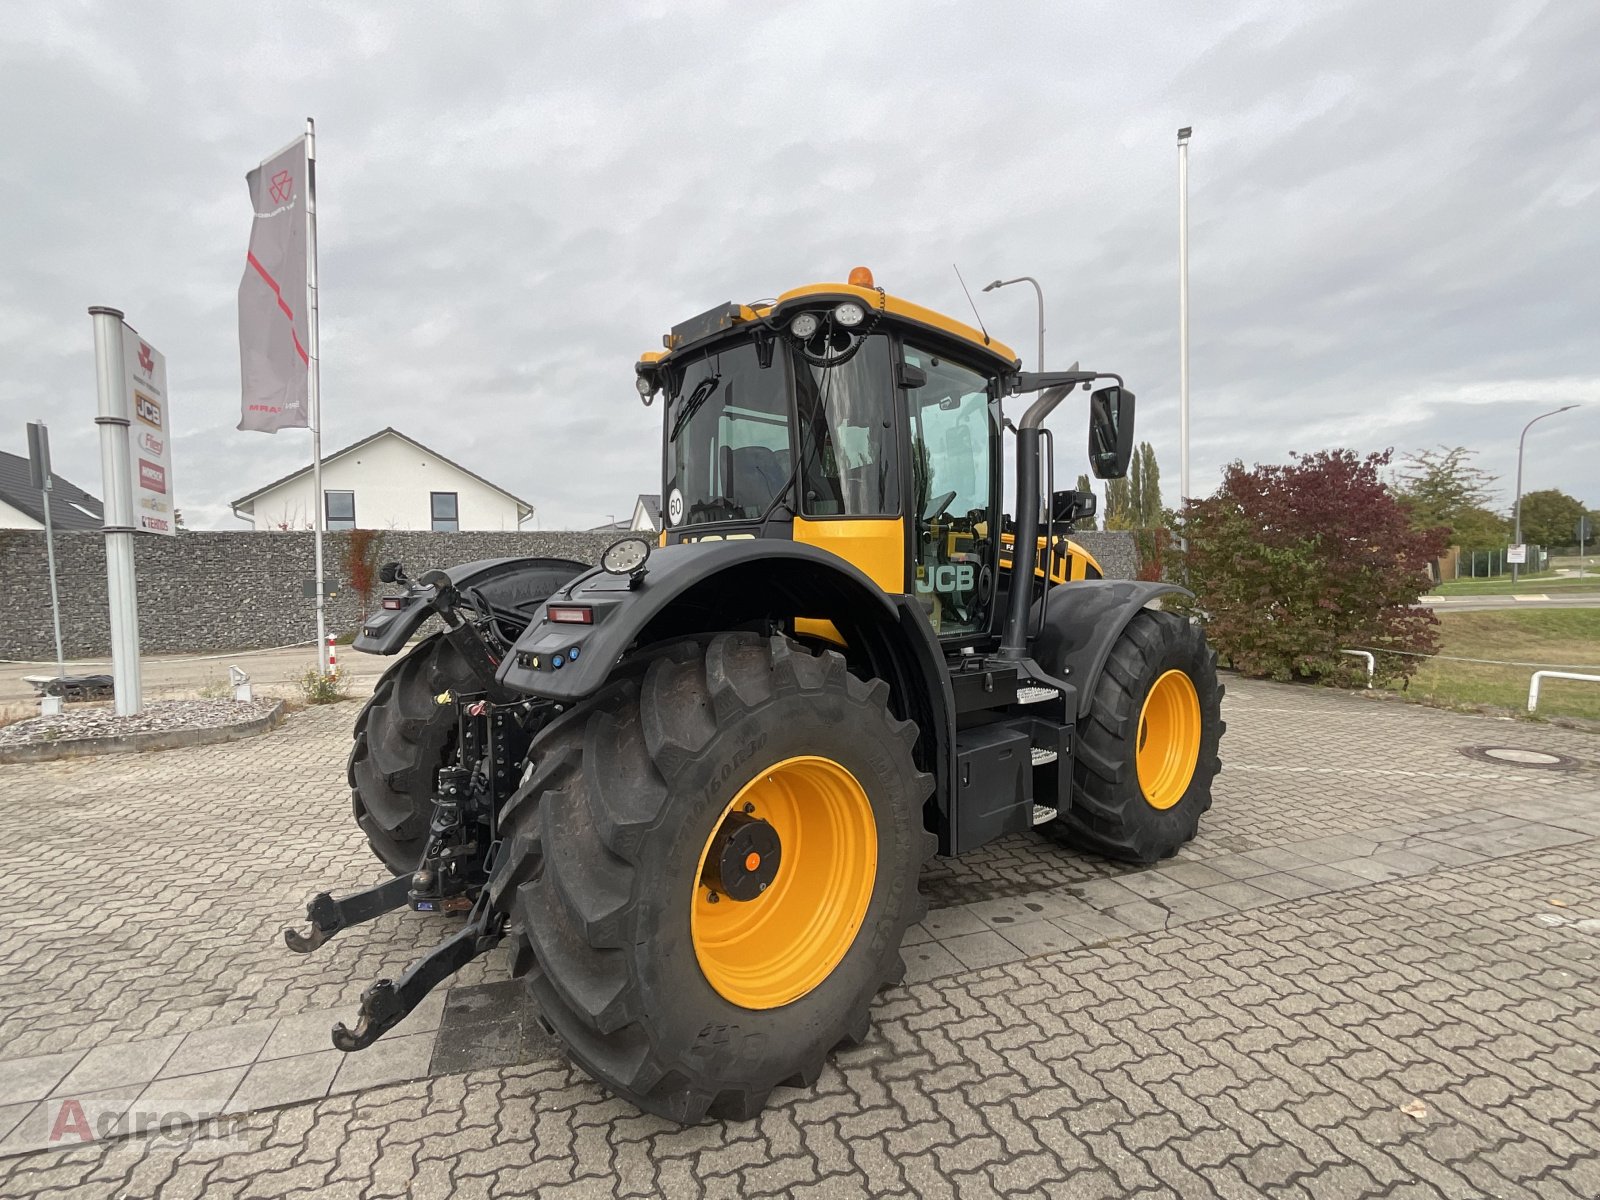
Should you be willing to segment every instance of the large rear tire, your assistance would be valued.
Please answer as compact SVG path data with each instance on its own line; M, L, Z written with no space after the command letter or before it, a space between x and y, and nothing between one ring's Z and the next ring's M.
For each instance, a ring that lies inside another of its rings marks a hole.
M347 767L354 816L375 855L396 875L415 871L425 845L438 769L450 760L458 733L454 705L437 703L436 697L447 691L476 689L476 678L460 652L439 633L420 643L385 672L354 724L354 740Z
M1142 609L1122 633L1095 685L1089 718L1080 728L1074 763L1074 786L1071 806L1045 830L1070 846L1124 862L1150 863L1169 857L1196 835L1201 815L1210 808L1212 782L1220 767L1218 748L1225 726L1219 711L1224 688L1217 677L1215 652L1209 648L1200 627L1170 612Z
M623 667L608 686L546 727L532 746L525 781L501 814L502 852L490 887L493 902L512 916L516 971L571 1056L598 1080L642 1109L688 1124L710 1115L746 1120L759 1112L776 1085L811 1086L835 1045L865 1037L874 993L904 976L900 945L907 928L925 913L917 876L936 844L921 815L933 781L912 760L917 729L889 714L887 685L853 677L835 652L814 654L786 639L729 633L669 644Z

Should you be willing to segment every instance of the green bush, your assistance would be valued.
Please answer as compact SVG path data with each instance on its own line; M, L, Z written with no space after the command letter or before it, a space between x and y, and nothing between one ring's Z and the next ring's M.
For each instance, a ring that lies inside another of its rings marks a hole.
M1219 654L1242 673L1283 680L1306 679L1350 684L1364 679L1364 663L1339 651L1350 647L1410 652L1378 656L1378 672L1383 678L1408 678L1423 656L1437 651L1436 621L1430 609L1414 607L1431 582L1427 565L1443 551L1445 531L1412 529L1406 511L1378 477L1390 458L1387 452L1362 458L1347 450L1293 456L1291 464L1246 468L1238 461L1227 468L1217 494L1190 503L1179 518L1177 532L1188 540L1183 567L1196 599L1193 604Z

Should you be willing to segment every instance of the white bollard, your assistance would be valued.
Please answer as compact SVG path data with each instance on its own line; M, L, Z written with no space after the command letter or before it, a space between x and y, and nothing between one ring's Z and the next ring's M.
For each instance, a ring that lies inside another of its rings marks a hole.
M336 642L335 635L329 634L326 639L327 651L328 672L330 675L336 673L338 669L336 650Z
M254 699L250 676L236 665L230 665L228 669L230 683L233 690L233 699L238 702L248 702Z

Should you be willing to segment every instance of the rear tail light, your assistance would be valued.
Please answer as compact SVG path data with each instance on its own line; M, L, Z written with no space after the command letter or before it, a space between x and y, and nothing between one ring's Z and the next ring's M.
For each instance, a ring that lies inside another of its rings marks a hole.
M381 601L381 607L386 610L399 610L405 607L405 597L397 597L384 597Z
M547 616L550 622L588 625L593 623L593 611L591 607L574 605L566 606L551 605L547 607Z

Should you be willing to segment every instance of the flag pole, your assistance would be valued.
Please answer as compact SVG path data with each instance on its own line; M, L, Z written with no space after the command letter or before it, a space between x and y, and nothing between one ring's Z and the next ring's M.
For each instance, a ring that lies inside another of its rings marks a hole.
M325 522L325 505L322 486L320 381L320 343L318 295L318 261L316 207L315 129L313 117L306 120L306 150L308 173L306 184L307 248L307 303L309 346L308 412L312 436L315 567L315 602L319 672L325 675L329 673L325 602L323 537Z

